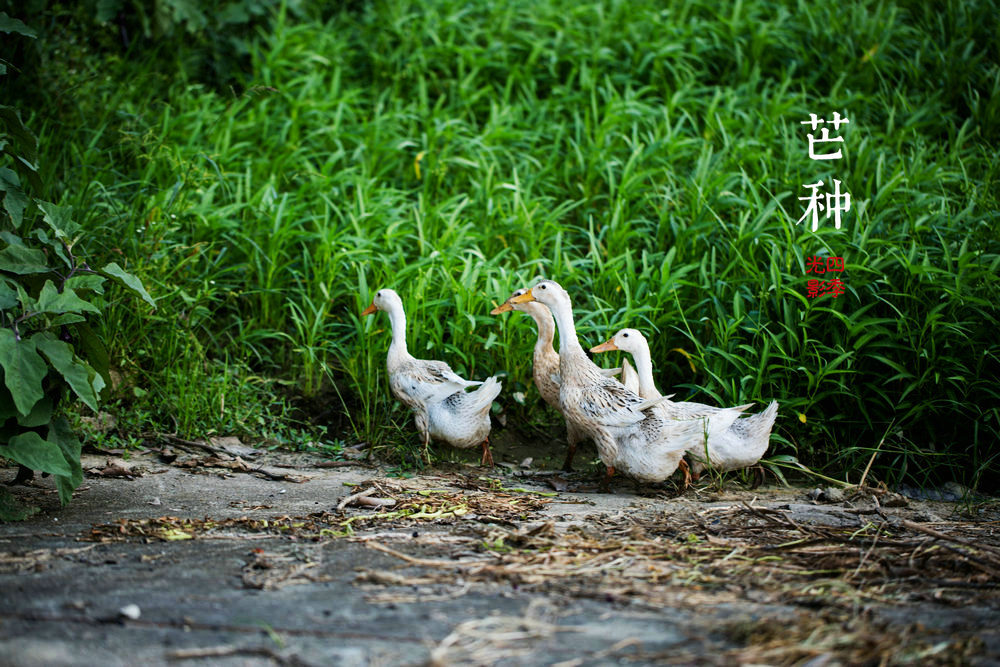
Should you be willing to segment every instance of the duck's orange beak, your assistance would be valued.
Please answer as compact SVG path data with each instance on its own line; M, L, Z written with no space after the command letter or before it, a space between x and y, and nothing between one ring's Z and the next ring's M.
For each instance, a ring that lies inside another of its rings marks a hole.
M619 350L618 346L615 344L613 339L611 339L606 342L593 347L592 347L589 352L596 353L614 351Z
M532 293L532 289L528 289L527 291L522 294L515 296L510 298L507 303L512 304L517 304L531 302L535 300Z
M364 316L370 315L376 312L377 309L374 302L364 310L361 314L362 318Z
M508 299L508 301L493 309L490 312L491 315L496 315L513 310L513 308Z

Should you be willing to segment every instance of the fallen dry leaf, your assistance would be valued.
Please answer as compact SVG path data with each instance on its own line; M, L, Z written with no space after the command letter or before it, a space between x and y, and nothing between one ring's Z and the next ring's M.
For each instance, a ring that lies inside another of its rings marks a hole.
M142 475L142 471L129 466L120 460L114 461L108 459L103 469L95 468L88 469L87 473L93 476L123 478L131 480Z

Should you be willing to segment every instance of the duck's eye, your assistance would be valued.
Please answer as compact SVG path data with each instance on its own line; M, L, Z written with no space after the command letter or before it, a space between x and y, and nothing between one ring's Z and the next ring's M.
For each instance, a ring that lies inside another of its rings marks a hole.
M624 333L622 334L623 338L628 338L629 334L628 333Z
M546 285L542 284L543 285L539 285L539 288L544 290L545 288L546 290Z
M382 296L382 294L380 290L376 295L377 298L381 298Z

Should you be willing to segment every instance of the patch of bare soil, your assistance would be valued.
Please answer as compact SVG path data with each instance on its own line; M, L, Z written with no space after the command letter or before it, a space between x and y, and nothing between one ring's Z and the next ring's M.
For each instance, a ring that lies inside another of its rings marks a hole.
M14 656L13 664L78 664L111 655L148 664L207 659L216 664L609 664L988 664L1000 659L1000 512L996 503L960 504L908 500L880 489L854 488L840 494L774 487L745 491L732 481L679 490L617 482L614 494L597 494L589 472L559 473L514 464L491 470L460 464L443 465L410 479L393 478L372 464L330 467L315 458L189 446L189 455L170 458L161 451L119 462L95 457L84 466L92 472L70 507L58 510L46 481L17 492L47 505L29 522L0 526L0 583L7 604L0 611L0 653ZM70 640L58 638L67 626L80 629Z

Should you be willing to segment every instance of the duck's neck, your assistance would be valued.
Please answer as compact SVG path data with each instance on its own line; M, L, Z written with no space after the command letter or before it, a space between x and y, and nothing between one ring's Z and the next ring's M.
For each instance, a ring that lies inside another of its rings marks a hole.
M567 303L558 303L551 309L560 338L560 348L559 353L561 358L578 357L588 358L578 340L572 315L571 305Z
M553 343L555 331L555 324L551 313L548 308L536 303L530 303L532 307L526 310L537 325L538 335L534 350L535 357L551 354L555 354Z
M639 345L631 351L639 382L639 395L645 397L651 397L660 395L654 384L652 368L651 356L648 344L643 343Z
M391 308L387 312L389 317L392 335L392 338L388 353L391 365L393 360L399 360L407 358L409 355L407 348L406 337L406 319L405 314L401 306Z

